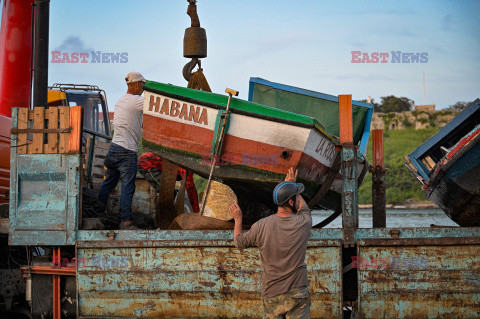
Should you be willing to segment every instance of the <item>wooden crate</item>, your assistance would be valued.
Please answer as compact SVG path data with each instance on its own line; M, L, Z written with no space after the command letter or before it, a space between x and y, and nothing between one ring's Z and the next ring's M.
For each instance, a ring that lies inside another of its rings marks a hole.
M65 106L47 108L41 107L36 107L32 110L25 108L18 108L18 118L17 127L12 129L11 134L18 134L17 141L17 154L70 154L79 153L81 149L82 123L82 110L81 106L75 106L73 107ZM31 133L31 138L28 137Z

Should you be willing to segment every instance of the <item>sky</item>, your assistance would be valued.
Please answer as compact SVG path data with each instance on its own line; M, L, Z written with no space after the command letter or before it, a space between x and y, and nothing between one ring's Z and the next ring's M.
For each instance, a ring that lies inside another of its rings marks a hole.
M424 104L423 89L423 73L426 80L426 102L442 109L458 101L472 101L480 96L480 46L479 1L334 1L200 0L197 4L201 26L206 29L208 41L208 57L202 60L202 67L213 92L224 93L226 86L240 92L239 98L247 99L249 77L256 77L333 95L352 94L354 100L366 99L370 95L377 103L382 96L392 95L410 98L417 104ZM78 52L127 53L128 63L51 63L52 54L49 66L49 83L83 83L97 85L106 91L111 111L116 101L126 92L124 77L130 71L139 71L149 80L184 86L188 85L182 75L182 68L189 60L183 57L183 37L185 28L190 27L190 18L186 14L188 2L180 0L133 1L119 0L51 0L49 51ZM352 63L352 51L359 51L371 57L372 53L389 52L388 63ZM391 51L406 53L427 53L427 63L392 63Z

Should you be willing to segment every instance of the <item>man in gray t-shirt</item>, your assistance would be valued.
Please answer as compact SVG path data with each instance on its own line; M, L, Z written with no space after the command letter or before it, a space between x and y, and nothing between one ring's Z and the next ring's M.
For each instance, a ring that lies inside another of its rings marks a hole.
M249 231L242 233L242 213L237 203L231 206L230 210L235 221L234 236L235 246L242 249L251 246L259 247L263 268L262 285L262 296L264 308L264 318L282 318L286 315L292 318L309 318L310 310L310 298L305 257L312 221L310 210L300 194L304 189L304 185L295 183L297 172L290 168L285 181L277 185L273 193L274 202L278 207L276 214L266 217L253 224Z

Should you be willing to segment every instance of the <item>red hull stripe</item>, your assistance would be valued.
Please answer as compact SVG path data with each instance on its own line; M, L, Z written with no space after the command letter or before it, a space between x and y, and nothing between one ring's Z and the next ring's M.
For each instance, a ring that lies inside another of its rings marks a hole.
M310 156L300 151L294 151L270 144L245 139L227 134L223 146L223 152L219 160L225 164L241 164L277 173L286 173L289 167L299 167L299 177L309 180L322 181L329 168ZM213 137L213 132L209 129L168 120L144 114L143 131L143 138L147 141L166 147L194 153L201 155L206 159L208 158ZM287 152L287 159L281 156Z

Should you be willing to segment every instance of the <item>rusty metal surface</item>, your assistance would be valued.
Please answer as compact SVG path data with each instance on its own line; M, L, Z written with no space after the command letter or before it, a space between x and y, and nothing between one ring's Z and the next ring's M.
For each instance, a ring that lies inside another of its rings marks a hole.
M149 241L145 240L141 241L124 241L111 240L107 241L96 241L78 242L76 247L85 248L97 248L114 247L118 248L161 247L234 247L233 240L184 240L180 241L168 240ZM342 240L324 239L317 240L310 240L307 247L325 247L341 245Z
M220 230L216 231L206 230L145 230L131 231L119 230L115 232L115 241L174 241L180 243L189 240L207 241L214 240L231 241L233 237L233 231L227 230ZM330 228L332 229L311 230L309 244L314 240L334 240L341 239L343 235L343 231L339 229ZM82 242L92 241L105 241L108 237L109 231L95 231L83 230L77 232L77 240L78 245L82 245Z
M450 238L471 237L473 238L480 237L480 227L430 227L432 228L424 227L420 227L418 228L381 228L377 229L369 228L361 228L356 230L355 235L356 240L379 239L392 239L393 237L394 231L398 231L398 239L407 238L415 238L419 239L423 238L427 239L434 238Z
M442 245L404 246L397 244L389 246L358 246L358 255L361 259L357 260L359 296L359 307L362 318L480 318L480 244L460 245Z
M17 155L12 152L12 157L16 157L12 167L12 181L10 189L10 230L9 245L61 245L74 244L76 231L78 224L78 218L80 198L80 174L79 170L80 164L80 155L50 154L33 154ZM16 168L21 166L21 170Z
M78 266L77 274L79 303L79 316L84 317L162 318L259 318L263 314L260 294L261 266L258 249L252 248L241 250L234 247L231 240L206 247L198 246L189 247L190 242L178 240L177 245L167 247L150 242L151 247L115 247L113 242L96 241L104 247L83 247L77 246ZM311 318L340 318L342 309L341 240L332 238L330 247L324 239L321 246L317 246L318 242L311 242L307 251L306 261L309 275L312 304ZM197 237L197 241L210 242L206 239L214 233L232 236L232 232L211 232L198 232L188 237Z
M386 239L360 239L356 242L360 245L365 246L411 246L434 245L438 246L459 245L472 245L480 244L480 237L446 237L442 238L408 238Z

